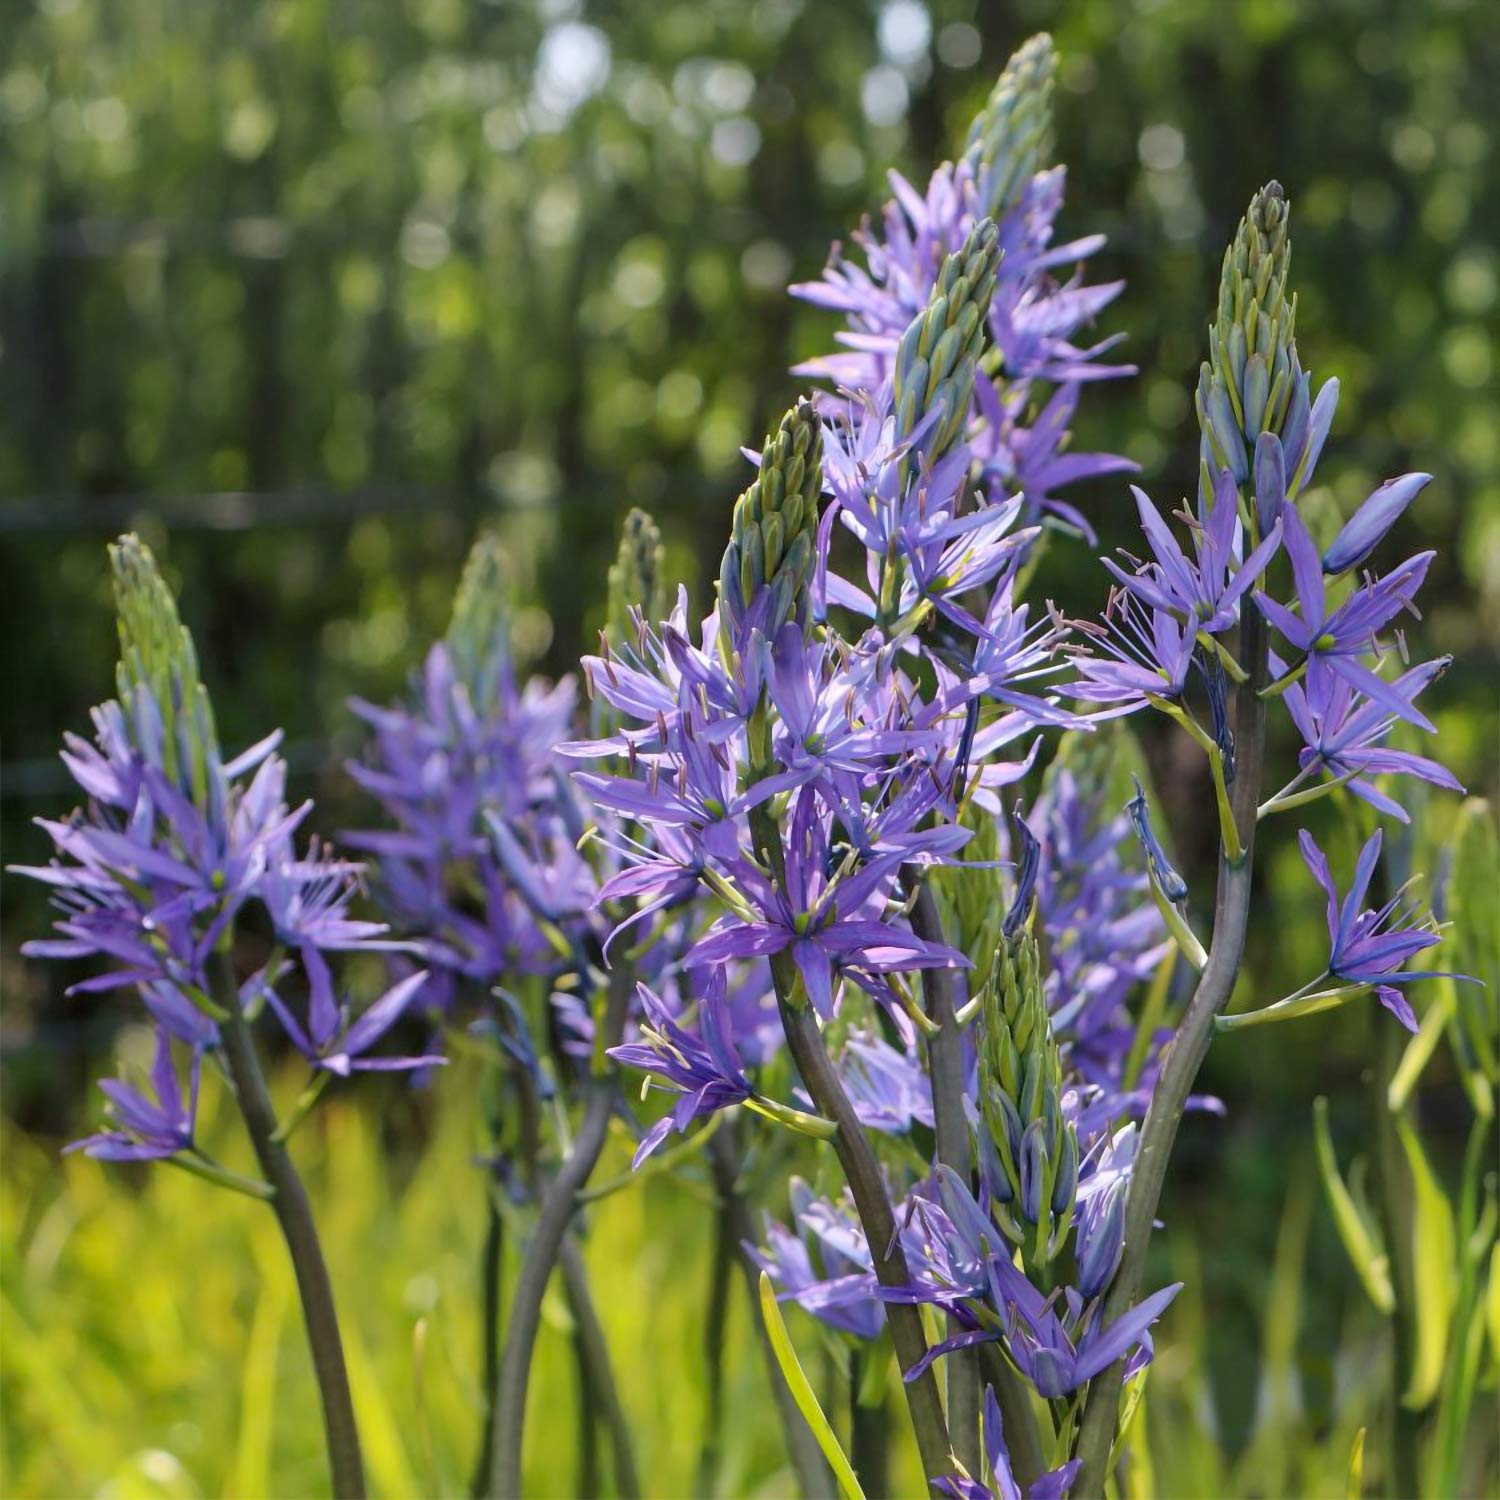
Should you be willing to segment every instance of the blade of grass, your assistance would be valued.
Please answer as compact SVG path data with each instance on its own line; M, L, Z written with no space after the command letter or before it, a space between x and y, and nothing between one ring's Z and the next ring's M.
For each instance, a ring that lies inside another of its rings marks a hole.
M840 1489L846 1500L864 1500L863 1490L798 1360L778 1304L769 1276L763 1271L760 1278L760 1305L766 1328L783 1377L799 1409L833 1470Z

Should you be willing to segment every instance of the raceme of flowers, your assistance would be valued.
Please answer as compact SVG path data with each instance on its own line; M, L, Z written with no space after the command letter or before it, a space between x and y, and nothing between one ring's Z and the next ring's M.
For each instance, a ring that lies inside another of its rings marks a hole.
M1190 1092L1180 978L1208 987L1228 889L1247 879L1255 825L1345 791L1373 815L1405 820L1402 785L1459 786L1438 760L1407 747L1434 726L1417 701L1448 663L1408 663L1405 635L1432 553L1374 571L1386 534L1430 479L1413 473L1383 484L1335 531L1308 500L1338 404L1336 381L1315 390L1296 350L1286 195L1274 182L1255 196L1227 254L1198 390L1200 484L1179 507L1132 489L1140 546L1104 561L1101 617L1077 622L1027 593L1042 547L1093 533L1065 486L1093 479L1093 503L1132 503L1099 481L1135 468L1126 458L1070 452L1067 429L1091 382L1132 374L1090 330L1121 288L1080 279L1101 236L1054 244L1066 176L1049 161L1054 53L1040 36L1013 57L965 143L921 191L893 173L894 201L796 295L844 317L839 352L798 368L829 386L794 404L766 437L730 519L712 607L696 619L684 588L668 606L659 536L638 511L626 523L598 651L583 658L586 710L571 681L522 683L510 650L502 549L488 538L474 548L445 638L432 646L403 703L352 705L371 737L349 769L380 821L345 838L375 860L371 889L389 926L357 915L362 866L295 842L310 805L289 806L276 735L225 763L191 646L148 551L128 538L114 552L122 652L118 696L95 711L95 744L69 735L63 756L88 805L47 828L60 858L32 874L54 888L58 933L27 952L102 966L74 989L134 991L157 1033L150 1083L105 1082L113 1121L79 1145L101 1159L162 1158L283 1202L274 1147L331 1076L440 1063L447 1044L481 1053L491 1070L489 1166L513 1203L539 1207L530 1254L555 1257L617 1101L613 1071L630 1069L667 1102L635 1129L634 1166L666 1171L708 1149L736 1181L740 1126L782 1127L821 1191L795 1176L745 1250L776 1289L864 1359L890 1327L928 1480L952 1496L1056 1496L1102 1484L1121 1381L1139 1381L1178 1285L1140 1285L1155 1201L1138 1202L1137 1160L1162 1124L1153 1096L1181 1109L1222 1107ZM1221 1031L1308 1014L1370 996L1415 1030L1410 959L1438 943L1438 928L1407 887L1375 898L1383 837L1377 829L1343 879L1307 830L1297 840L1329 915L1325 972L1285 1000L1225 1017L1231 986L1198 1011ZM1220 836L1220 891L1195 891L1175 868L1122 717L1159 712L1201 751ZM237 1182L194 1143L202 1063L226 1051L269 1183ZM259 1130L237 1029L265 1013L310 1066L315 1085L268 1142ZM492 1399L495 1493L518 1483L519 1440L505 1386L530 1360L508 1346ZM373 947L389 954L391 988L357 1015L342 997L330 956ZM1264 715L1282 714L1302 746L1281 790L1263 797ZM1002 1413L985 1361L991 1349L1042 1401ZM384 1039L416 1008L439 1039L419 1055L390 1056ZM243 979L236 966L250 909L271 939ZM946 1315L945 1337L927 1340L915 1304ZM947 1411L928 1398L935 1365L951 1372ZM1013 1451L1056 1457L1047 1472L1017 1472Z

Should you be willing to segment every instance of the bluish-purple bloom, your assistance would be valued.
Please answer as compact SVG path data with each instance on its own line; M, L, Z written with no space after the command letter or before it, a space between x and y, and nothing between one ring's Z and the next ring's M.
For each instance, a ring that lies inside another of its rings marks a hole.
M1377 864L1383 837L1378 828L1363 845L1349 890L1341 902L1326 857L1307 831L1300 831L1298 837L1303 859L1326 895L1330 953L1327 972L1348 983L1371 985L1382 1003L1411 1032L1419 1028L1409 1003L1396 987L1434 976L1431 972L1405 972L1402 966L1414 955L1438 944L1442 938L1426 913L1404 901L1404 892L1399 892L1379 908L1362 909Z
M1377 635L1400 611L1413 609L1413 599L1435 554L1432 550L1414 556L1383 577L1359 585L1342 605L1330 612L1327 607L1322 561L1304 523L1293 506L1283 514L1285 544L1292 566L1300 609L1297 613L1258 591L1255 601L1270 623L1307 661L1307 672L1317 691L1325 691L1320 676L1331 671L1391 713L1432 733L1433 724L1418 710L1358 658L1378 648Z
M987 1476L941 1476L933 1481L933 1487L956 1500L1023 1500L1022 1492L1015 1478L1004 1436L1001 1411L992 1386L986 1386L982 1417L982 1432L987 1468ZM1037 1477L1027 1489L1024 1500L1065 1500L1081 1465L1079 1460L1073 1460Z
M639 1027L643 1040L611 1048L609 1055L619 1063L643 1071L657 1087L680 1095L671 1112L655 1123L639 1143L631 1166L638 1167L662 1142L671 1131L685 1131L693 1121L748 1099L754 1094L735 1045L729 1017L723 966L713 968L697 1009L698 1033L683 1028L662 999L644 984L638 984L637 993L644 1015Z
M300 954L309 989L307 1025L300 1025L273 986L265 994L294 1046L314 1068L344 1078L352 1071L400 1071L444 1063L446 1059L434 1055L389 1057L365 1055L399 1019L428 979L427 971L418 971L399 980L356 1018L352 1018L347 1002L341 1005L335 998L331 973L319 949L308 945Z
M1264 571L1281 542L1280 520L1242 563L1239 559L1241 543L1237 488L1229 471L1220 470L1212 505L1205 521L1195 525L1195 559L1188 559L1160 514L1142 490L1132 487L1145 535L1156 558L1128 573L1108 558L1104 565L1125 588L1153 609L1173 612L1193 629L1218 634L1237 622L1239 600Z
M1299 769L1307 775L1322 771L1336 778L1348 778L1348 789L1381 812L1405 822L1410 820L1404 808L1369 779L1381 775L1409 775L1447 789L1462 792L1464 788L1448 769L1429 757L1384 743L1399 719L1383 702L1372 701L1343 677L1328 672L1291 686L1284 692L1285 705L1305 743L1298 756ZM1445 671L1452 659L1445 656L1413 667L1389 682L1389 691L1410 703ZM1273 660L1273 670L1284 672L1286 667Z
M81 1150L92 1158L109 1161L163 1159L192 1148L200 1079L201 1055L196 1048L192 1053L189 1087L183 1094L172 1056L171 1038L160 1026L156 1033L156 1054L150 1077L152 1098L124 1080L101 1080L99 1086L108 1099L112 1126L68 1145L65 1151Z

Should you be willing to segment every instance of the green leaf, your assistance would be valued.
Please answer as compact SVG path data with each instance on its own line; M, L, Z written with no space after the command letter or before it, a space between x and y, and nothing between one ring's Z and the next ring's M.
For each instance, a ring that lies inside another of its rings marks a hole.
M1415 1347L1408 1386L1401 1399L1407 1408L1421 1411L1436 1397L1442 1377L1453 1310L1455 1286L1455 1234L1451 1207L1437 1181L1408 1118L1399 1117L1395 1124L1413 1180L1413 1267Z
M1423 1016L1418 1033L1410 1038L1388 1087L1387 1098L1388 1107L1392 1113L1399 1113L1405 1106L1412 1090L1434 1052L1446 1026L1453 1014L1456 1002L1454 981L1445 978L1436 982L1436 998Z
M1493 810L1485 799L1470 798L1462 806L1452 840L1454 855L1446 890L1445 915L1455 926L1443 952L1457 972L1474 977L1480 984L1456 984L1458 1024L1453 1030L1453 1041L1477 1111L1486 1115L1492 1112L1494 1087L1500 1083L1500 1007L1500 906L1495 895L1500 886L1500 843Z
M1381 1246L1374 1226L1366 1220L1340 1175L1328 1125L1326 1098L1320 1097L1314 1103L1314 1132L1319 1171L1340 1238L1367 1294L1377 1309L1388 1316L1394 1310L1395 1302L1387 1255Z
M864 1500L863 1492L856 1475L837 1439L798 1360L779 1308L769 1276L762 1270L760 1277L760 1303L766 1329L780 1369L795 1402L833 1470L845 1500Z
M1356 1432L1351 1448L1347 1473L1346 1492L1347 1500L1360 1500L1363 1484L1363 1460L1366 1429L1362 1427Z

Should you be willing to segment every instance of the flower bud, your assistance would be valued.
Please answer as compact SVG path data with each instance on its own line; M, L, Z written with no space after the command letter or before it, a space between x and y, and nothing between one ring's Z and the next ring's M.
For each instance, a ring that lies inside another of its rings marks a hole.
M1077 1239L1078 1289L1085 1298L1092 1298L1102 1293L1113 1279L1123 1253L1124 1233L1125 1179L1111 1183L1107 1190L1089 1204L1088 1208L1079 1218Z
M608 570L608 597L606 630L611 646L618 650L634 637L630 611L637 608L647 621L655 622L666 614L666 583L664 569L664 552L660 530L650 515L638 508L632 508L626 516L615 561Z
M999 254L997 228L991 219L982 219L973 226L960 249L945 260L926 309L912 320L899 342L893 377L893 400L896 439L908 439L927 418L932 420L920 440L920 450L928 463L935 462L957 439L967 418L977 362L986 344L986 320L995 286Z
M999 219L1018 204L1028 183L1046 164L1052 148L1052 98L1056 69L1056 55L1050 36L1043 32L1028 39L1010 58L985 105L970 127L964 160L972 172L981 213Z
M508 661L508 618L503 549L497 536L487 532L476 539L468 555L454 599L453 610L445 641L456 679L466 687L477 713L485 714L498 688L499 663Z
M1368 556L1415 497L1431 480L1432 475L1418 472L1404 475L1383 484L1360 505L1323 556L1322 564L1325 574L1336 575L1352 570Z
M789 619L803 619L807 606L807 585L813 563L822 479L820 423L810 402L802 400L784 415L776 431L767 436L757 477L736 502L730 541L721 563L719 589L721 641L727 652L737 648L750 621L751 608L765 589L767 602L765 617L757 615L754 623L770 640Z
M996 954L994 978L983 993L979 1096L982 1120L980 1160L993 1199L1015 1207L1024 1226L1001 1214L996 1219L1011 1238L1021 1243L1028 1227L1035 1231L1036 1258L1045 1264L1066 1235L1077 1185L1078 1153L1075 1130L1062 1116L1060 1058L1043 997L1035 938L1024 932L1016 939L1002 939Z
M174 599L149 548L134 534L125 534L109 547L121 650L116 676L120 698L138 752L163 772L199 809L223 813L214 803L223 793L218 775L219 749L211 706L200 680L192 637L180 621Z
M1255 194L1224 257L1217 311L1209 330L1209 359L1201 368L1196 403L1202 437L1202 458L1211 475L1227 467L1241 486L1250 477L1252 456L1262 432L1281 433L1295 394L1306 387L1294 344L1295 303L1286 297L1290 257L1288 204L1280 184L1272 181Z

